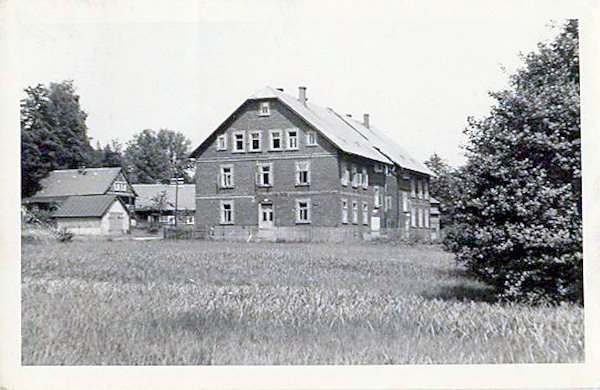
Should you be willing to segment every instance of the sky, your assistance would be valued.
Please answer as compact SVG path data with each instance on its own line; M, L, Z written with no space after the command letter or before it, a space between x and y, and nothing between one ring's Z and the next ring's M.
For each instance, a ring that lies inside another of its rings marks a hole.
M166 128L181 132L192 140L192 150L249 96L266 85L284 88L285 92L297 96L299 85L306 86L308 99L313 103L361 118L363 113L369 113L373 125L385 131L422 163L435 152L454 166L464 163L464 130L469 116L482 117L488 113L492 101L487 92L507 87L508 75L521 65L519 54L535 50L537 42L551 39L559 31L550 27L552 19L560 25L566 18L579 16L566 2L466 1L441 2L389 1L226 1L222 2L74 1L44 2L33 0L19 3L17 12L19 88L69 79L74 81L83 110L88 114L87 125L92 145L117 139L123 144L141 130Z

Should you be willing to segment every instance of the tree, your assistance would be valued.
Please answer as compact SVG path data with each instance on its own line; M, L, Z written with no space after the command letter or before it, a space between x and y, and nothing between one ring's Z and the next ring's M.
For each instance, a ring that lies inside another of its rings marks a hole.
M438 155L435 153L425 161L425 165L436 175L430 178L430 195L440 202L440 222L442 229L452 224L454 212L454 204L458 197L458 171L452 167Z
M110 144L107 142L103 148L98 141L96 145L94 152L93 165L96 167L122 167L126 171L126 165L124 157L122 151L122 144L119 143L118 140L113 139Z
M21 100L21 162L22 196L26 197L36 192L39 188L39 181L52 169L73 168L90 163L92 150L87 135L87 127L85 122L87 114L81 109L78 96L72 81L64 81L60 83L51 83L47 86L40 84L25 89L26 97Z
M193 182L188 172L190 164L187 158L191 141L180 133L165 129L161 130L157 133L149 128L135 135L132 140L128 142L124 155L126 162L130 171L131 180L138 183L147 183L166 182L175 176L183 177L185 182L189 183Z
M582 300L582 222L580 209L581 199L581 166L578 25L577 20L569 20L552 43L538 43L538 50L523 57L524 67L511 76L508 89L490 94L496 101L488 117L478 120L470 118L466 133L469 138L467 150L467 164L462 172L458 187L460 192L456 205L455 222L458 227L453 238L453 248L458 258L471 272L492 285L501 298L532 302L543 301Z

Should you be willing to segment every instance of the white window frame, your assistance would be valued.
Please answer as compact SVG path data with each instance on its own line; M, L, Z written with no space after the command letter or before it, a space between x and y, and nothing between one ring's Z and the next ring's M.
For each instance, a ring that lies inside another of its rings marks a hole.
M222 134L217 137L216 151L222 151L227 150L227 134ZM221 147L221 141L223 145Z
M287 129L286 132L286 148L289 150L298 150L299 148L299 129ZM294 132L295 136L292 137L289 133ZM294 143L294 145L292 145L292 144L292 139Z
M419 208L418 211L418 227L421 228L423 227L423 209Z
M425 179L423 180L424 192L424 197L425 199L429 199L429 184L427 179Z
M347 163L343 163L342 169L341 184L344 186L348 186L350 181L350 170Z
M381 193L381 187L379 186L374 186L374 207L376 208L380 208L381 206L381 197L380 199Z
M409 211L408 200L408 193L404 191L402 191L402 206L403 212L407 212Z
M225 164L219 166L219 187L222 188L234 188L234 168L233 164ZM225 179L226 177L225 171L223 171L227 168L231 169L230 170L229 174L230 178L230 182L231 183L227 184Z
M374 168L374 172L379 173L383 172L382 164L380 163L375 163Z
M113 191L118 192L126 192L127 190L127 185L125 182L121 181L115 181L113 184L112 189L113 187Z
M310 224L311 222L311 203L310 199L306 198L301 198L303 199L297 199L295 200L296 218L296 223L299 224ZM300 204L302 203L306 203L306 219L301 219L301 211Z
M261 152L262 150L262 131L251 131L249 134L249 152ZM258 134L258 148L254 148L254 142L255 138L253 137Z
M244 153L246 150L246 135L244 131L235 131L237 132L233 132L233 144L232 153ZM241 135L242 137L241 141L242 149L237 149L238 144L237 135Z
M363 189L368 189L368 178L369 180L368 172L366 168L363 168L362 171L362 185Z
M317 146L317 133L314 131L308 131L306 134L306 146ZM312 140L311 138L312 136Z
M258 163L258 179L257 184L262 187L272 187L274 182L273 163ZM269 183L265 183L264 179L264 175L265 171L262 169L266 167L270 168L268 170Z
M352 164L351 178L352 186L353 188L357 188L359 186L358 179L358 170L356 165L354 164Z
M348 199L346 198L342 198L341 201L341 210L342 208L341 220L342 224L348 224Z
M299 186L305 186L310 185L310 161L298 161L295 163L296 167L296 185ZM300 179L300 173L305 171L306 173L306 182L302 182Z
M368 225L369 221L369 215L368 202L364 201L362 203L362 215L363 225Z
M356 200L352 200L352 223L356 225L357 223L358 225L358 201Z
M392 196L390 195L386 195L384 199L384 203L385 203L384 207L385 211L390 211L392 208Z
M416 197L416 187L415 178L413 177L410 178L411 184L411 197Z
M233 200L221 200L220 203L219 211L220 217L219 215L220 224L225 225L229 225L234 224L235 220L235 204ZM230 207L230 220L228 221L226 220L225 215L225 205L229 205Z
M423 183L421 179L417 179L417 190L418 198L421 199L423 198Z
M430 215L429 210L425 209L424 212L424 220L425 228L430 228Z
M283 132L284 131L275 129L269 131L269 150L272 151L279 151L283 150L284 137L283 136ZM279 140L279 146L280 147L276 148L273 146L273 143L276 138ZM278 138L273 135L275 134L278 133Z
M186 224L190 225L195 223L195 217L192 215L188 215L185 220Z
M413 208L411 208L411 226L414 228L418 227L417 226L417 219L416 210L413 206Z
M271 116L270 103L269 101L264 101L259 103L259 107L258 114L260 116Z

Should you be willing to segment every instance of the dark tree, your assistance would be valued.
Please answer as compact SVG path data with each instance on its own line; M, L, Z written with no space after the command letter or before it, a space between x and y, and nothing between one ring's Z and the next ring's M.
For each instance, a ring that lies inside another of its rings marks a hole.
M54 169L74 168L91 163L93 151L87 138L86 113L80 108L79 99L72 81L64 81L60 83L51 83L47 86L40 84L34 87L25 88L26 97L21 100L21 162L22 196L29 196L39 189L39 181L50 171Z
M524 67L511 76L509 89L491 94L497 100L488 117L481 120L470 119L466 132L469 137L466 168L461 172L460 196L456 203L455 223L458 227L453 238L453 248L458 258L470 271L495 287L501 298L532 302L543 301L582 300L582 221L580 209L581 199L581 169L578 25L577 20L569 20L552 43L539 43L538 50L524 57Z

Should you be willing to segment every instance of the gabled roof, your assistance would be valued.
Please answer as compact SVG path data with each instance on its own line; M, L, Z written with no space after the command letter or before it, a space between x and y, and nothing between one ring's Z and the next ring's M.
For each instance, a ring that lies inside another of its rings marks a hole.
M167 184L134 184L133 186L138 196L136 199L136 209L141 210L147 210L152 209L152 198L158 195L163 191L166 191L166 197L167 205L164 210L174 210L175 206L175 185ZM178 184L177 203L178 210L196 210L195 197L195 184Z
M115 200L120 201L116 194L110 194L108 195L98 195L76 196L69 196L60 207L53 215L53 217L102 217Z
M270 87L265 87L249 97L245 103L252 100L271 99L276 99L306 122L344 152L356 155L380 162L399 165L403 168L429 175L434 175L429 169L415 160L402 148L383 132L371 126L367 128L363 123L339 114L330 108L326 108L307 102L306 106L293 97ZM190 157L195 157L202 145L192 153ZM225 124L227 120L220 127Z
M59 197L83 195L98 195L105 194L110 188L113 182L122 171L121 167L111 167L107 168L93 168L56 170L52 171L44 178L40 181L41 189L33 196L29 200L31 201L40 200L51 197Z

